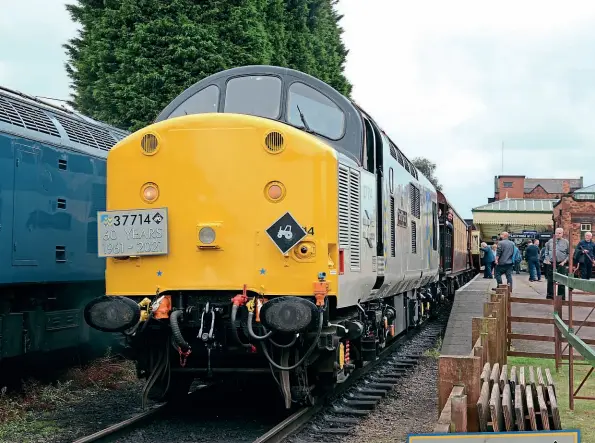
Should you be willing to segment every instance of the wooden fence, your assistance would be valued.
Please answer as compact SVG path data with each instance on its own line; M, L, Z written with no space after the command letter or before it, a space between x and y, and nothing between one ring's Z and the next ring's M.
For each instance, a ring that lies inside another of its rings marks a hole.
M510 301L511 296L507 285L500 285L494 294L490 294L490 301L484 303L483 316L472 318L472 341L474 345L468 356L440 356L438 380L440 417L434 428L434 433L479 432L497 432L518 430L561 429L554 382L547 368L544 377L541 368L512 368L508 371L507 359L511 336L508 332L511 324Z

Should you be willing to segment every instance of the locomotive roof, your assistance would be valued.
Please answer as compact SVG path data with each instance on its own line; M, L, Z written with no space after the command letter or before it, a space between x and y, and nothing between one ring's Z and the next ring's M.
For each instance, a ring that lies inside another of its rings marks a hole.
M228 69L214 74L190 86L169 103L156 118L156 122L183 115L212 112L229 112L255 115L280 121L302 129L308 126L314 134L361 164L360 152L363 141L363 123L359 112L349 99L321 80L299 71L287 68L265 65L252 65Z
M26 94L0 86L0 132L9 133L41 142L54 144L84 152L95 156L106 157L109 150L119 141L130 133L65 108L57 106Z

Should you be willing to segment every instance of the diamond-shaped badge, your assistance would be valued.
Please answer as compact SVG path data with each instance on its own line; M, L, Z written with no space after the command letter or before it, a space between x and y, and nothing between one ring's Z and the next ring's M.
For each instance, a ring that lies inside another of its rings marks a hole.
M282 253L285 254L307 235L307 233L293 217L289 212L287 212L269 227L266 231L269 236Z

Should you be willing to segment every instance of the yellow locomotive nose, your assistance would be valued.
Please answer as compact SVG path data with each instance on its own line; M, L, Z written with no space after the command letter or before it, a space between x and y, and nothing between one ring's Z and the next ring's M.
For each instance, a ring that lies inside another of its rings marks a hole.
M119 231L117 254L109 254L107 264L107 290L109 295L146 295L161 291L219 291L238 290L246 283L248 290L267 295L312 295L312 281L321 271L328 274L331 288L336 288L336 272L330 272L337 261L338 220L336 212L328 211L328 207L337 207L338 184L336 152L313 136L274 121L246 115L230 114L200 114L171 119L149 126L124 140L108 155L108 211L137 210L139 219ZM162 210L163 221L158 228L164 230L161 246L152 251L150 228L156 224L144 214ZM152 224L139 225L146 220ZM149 243L149 249L140 245Z

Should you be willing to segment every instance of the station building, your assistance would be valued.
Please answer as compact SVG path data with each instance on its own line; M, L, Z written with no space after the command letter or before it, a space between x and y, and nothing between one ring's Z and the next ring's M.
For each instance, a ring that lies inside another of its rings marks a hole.
M527 199L531 200L536 199L560 199L563 195L571 193L579 189L583 188L583 177L577 178L556 179L534 178L529 178L523 175L503 175L494 177L494 198L488 198L488 203L506 199Z
M572 236L571 241L572 246L576 246L581 239L584 239L584 234L589 231L593 232L593 228L595 228L595 184L587 187L575 190L574 192L562 196L553 206L553 216L555 227L563 227L566 238L570 232Z
M553 236L553 206L560 200L556 199L543 199L507 198L502 200L493 201L485 205L472 209L473 223L480 233L481 241L491 244L497 241L500 233L506 230L510 235L510 239L521 245L534 238L539 239L542 244Z

